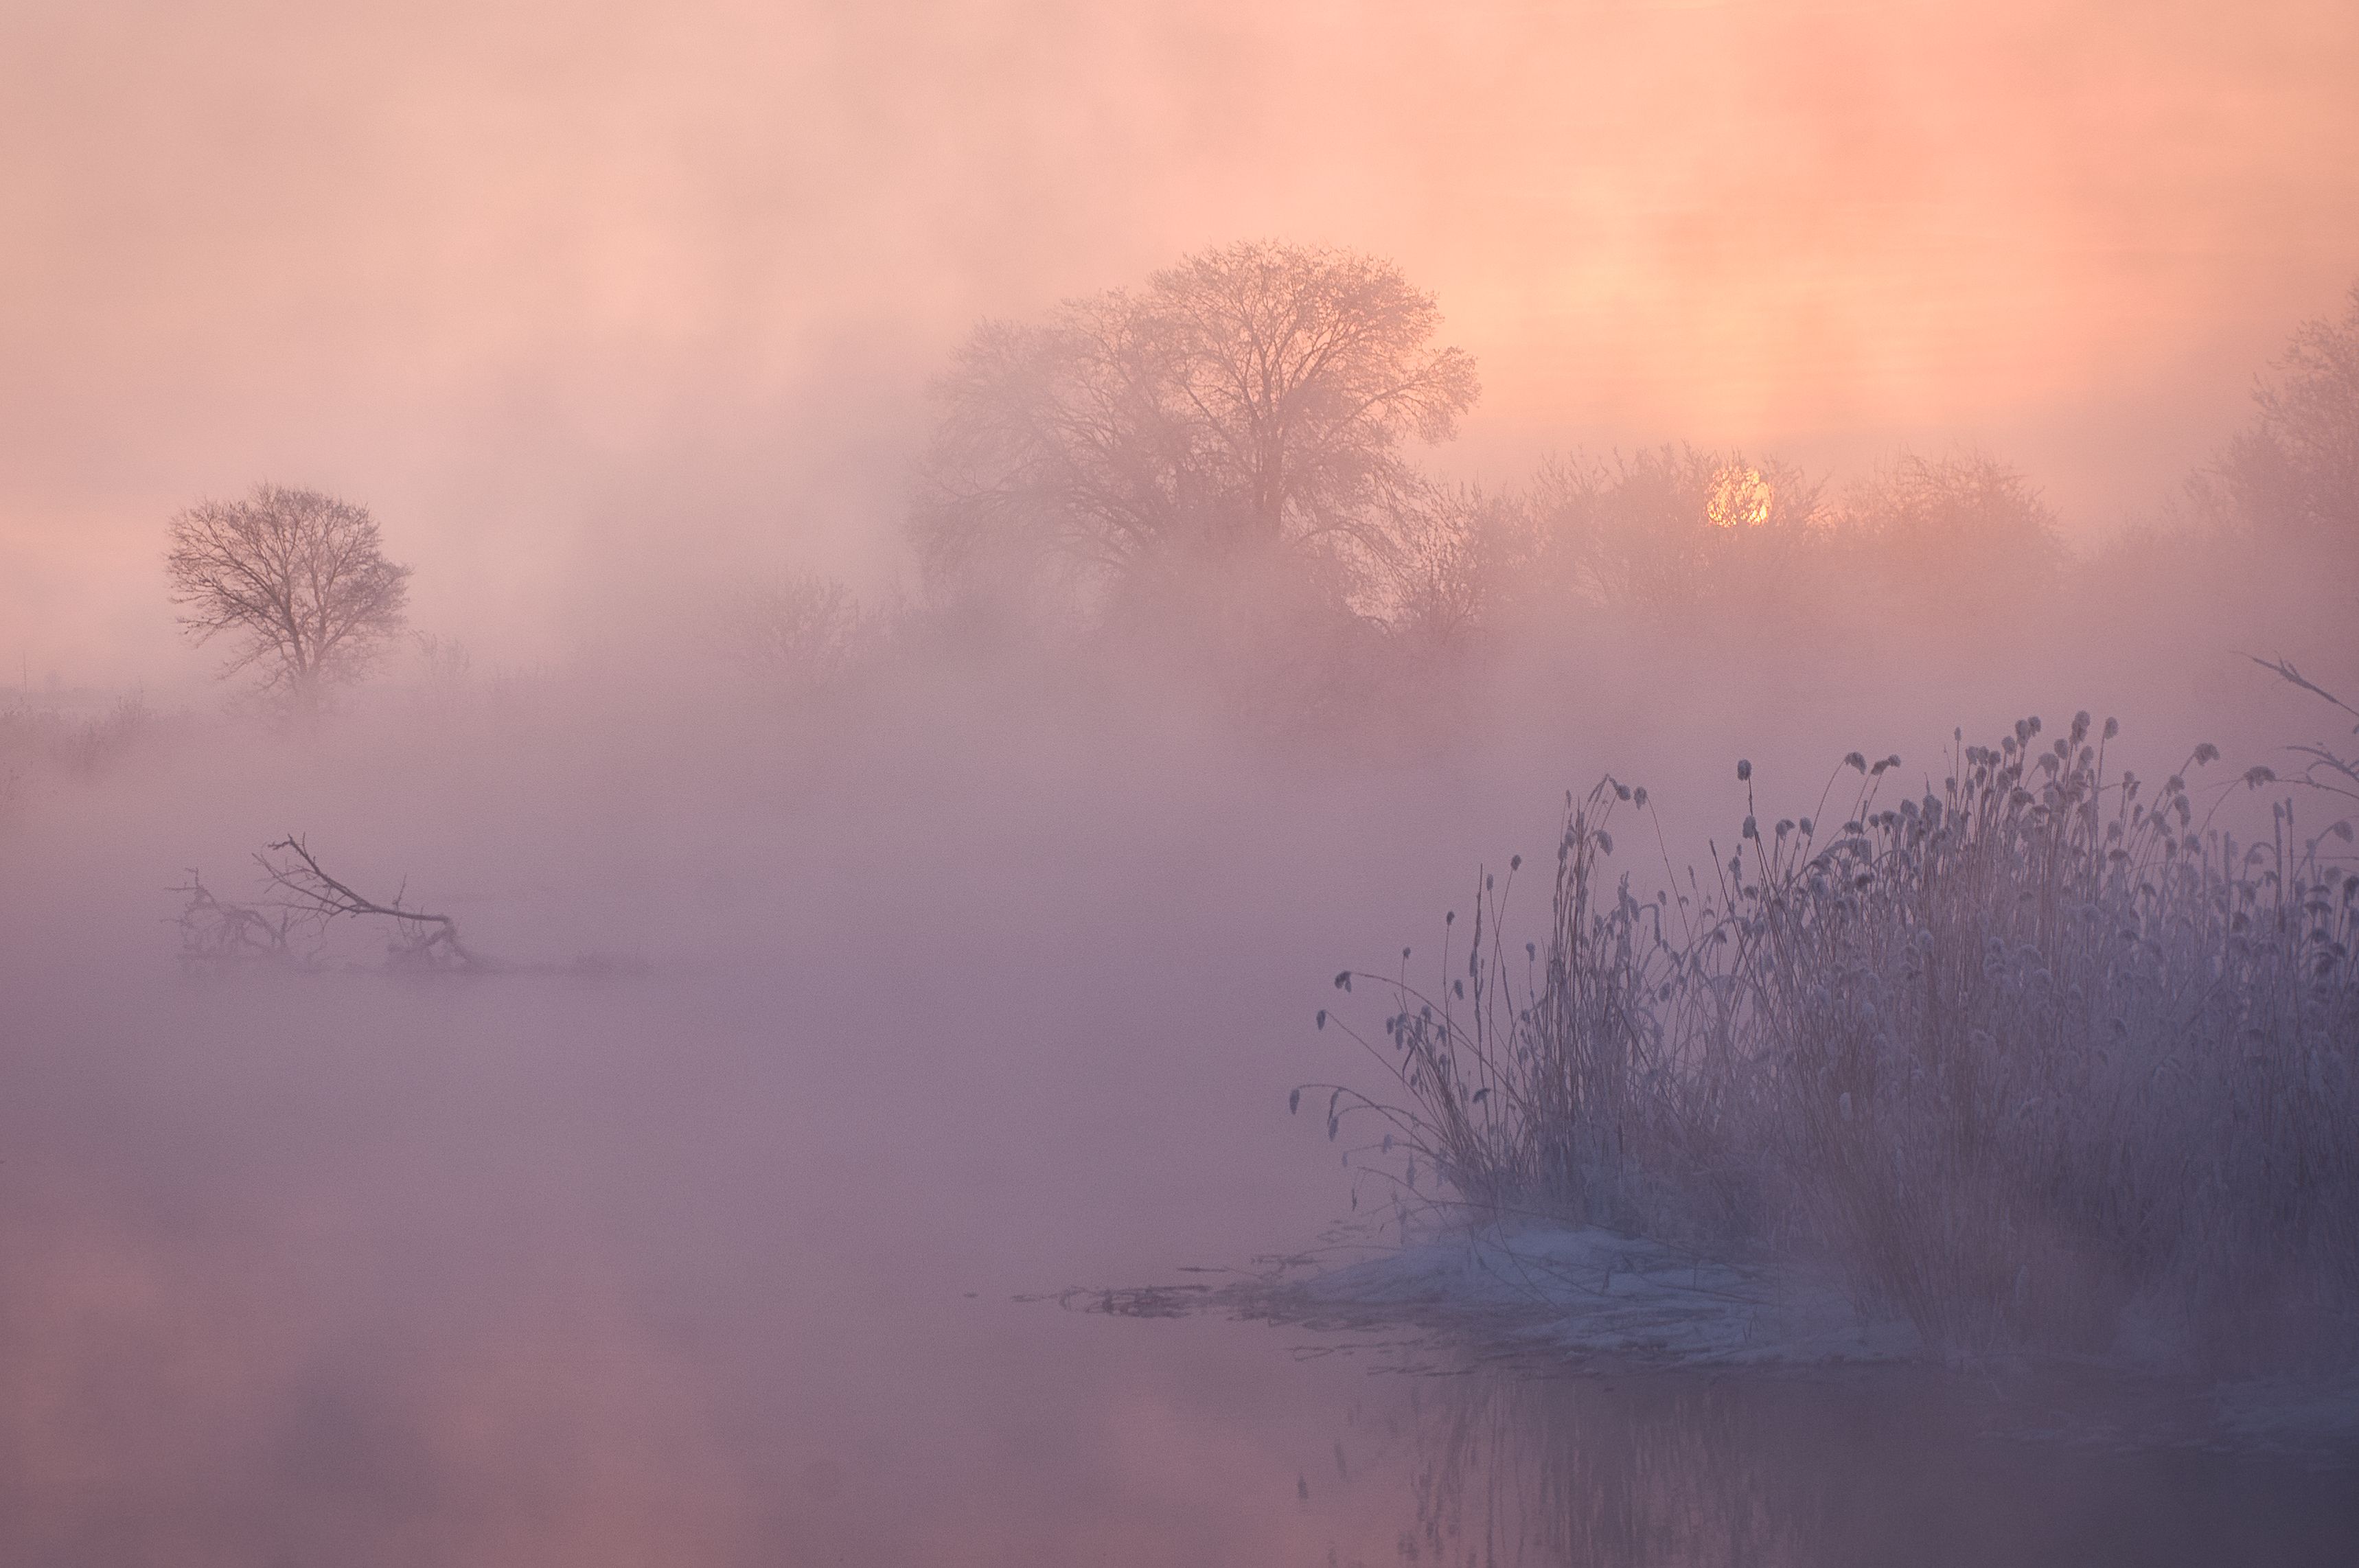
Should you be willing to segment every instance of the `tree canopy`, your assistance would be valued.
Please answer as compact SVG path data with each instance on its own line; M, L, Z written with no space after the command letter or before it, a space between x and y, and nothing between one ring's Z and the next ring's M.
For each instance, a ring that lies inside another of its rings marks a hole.
M2289 541L2331 543L2346 551L2359 551L2359 287L2354 287L2340 321L2313 321L2299 329L2275 367L2277 374L2256 388L2259 414L2254 425L2232 442L2217 472L2230 503L2243 520L2263 532Z
M262 484L241 501L199 503L172 518L166 563L172 601L182 607L181 627L199 645L225 635L234 646L223 676L255 668L264 689L302 704L313 701L323 687L361 674L404 626L409 570L384 557L377 524L365 508L317 491Z
M1348 252L1263 243L1212 249L1153 276L1145 288L1068 301L1039 324L984 323L972 335L938 387L941 422L924 465L914 531L930 583L957 591L995 576L1051 569L1100 583L1171 566L1232 566L1248 556L1329 568L1343 589L1367 582L1395 549L1404 498L1421 487L1402 456L1407 442L1445 441L1479 391L1473 361L1460 349L1433 346L1440 310L1390 264Z

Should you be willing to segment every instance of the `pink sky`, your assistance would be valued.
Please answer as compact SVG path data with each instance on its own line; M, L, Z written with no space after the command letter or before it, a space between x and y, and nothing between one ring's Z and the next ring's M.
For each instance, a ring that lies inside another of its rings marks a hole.
M335 489L375 507L396 556L417 565L417 619L499 659L548 658L624 594L686 597L742 571L804 562L874 579L892 570L904 465L922 431L924 380L972 321L1121 283L1201 245L1253 235L1331 243L1387 255L1441 298L1452 337L1481 360L1486 396L1445 467L1508 481L1549 447L1685 438L1777 451L1821 472L1850 470L1895 448L1975 441L2031 471L2082 539L2148 508L2241 419L2251 377L2298 321L2331 312L2359 272L2359 11L2337 0L2248 5L1922 3L938 5L115 5L14 0L0 28L0 663L71 681L179 682L208 666L176 645L157 566L163 521L177 506L265 478Z

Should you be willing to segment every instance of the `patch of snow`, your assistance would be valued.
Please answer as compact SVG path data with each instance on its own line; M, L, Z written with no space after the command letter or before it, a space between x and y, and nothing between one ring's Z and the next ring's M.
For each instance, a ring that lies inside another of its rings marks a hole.
M1232 1296L1234 1303L1278 1319L1351 1329L1405 1323L1567 1361L1604 1360L1683 1366L1805 1365L1908 1359L1919 1354L1919 1340L1908 1325L1866 1323L1832 1282L1799 1280L1710 1259L1658 1241L1589 1227L1492 1225L1414 1241L1392 1252L1302 1278L1263 1283Z
M2277 1451L2312 1453L2359 1448L2359 1368L2336 1377L2303 1378L2276 1377L2247 1379L2222 1386L2213 1395L2221 1426L2239 1446Z

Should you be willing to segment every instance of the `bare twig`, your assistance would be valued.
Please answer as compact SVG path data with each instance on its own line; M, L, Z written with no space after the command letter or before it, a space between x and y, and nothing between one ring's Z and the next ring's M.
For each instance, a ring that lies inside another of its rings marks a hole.
M340 918L383 918L394 921L397 934L391 949L396 963L411 965L483 970L493 966L462 944L453 917L406 906L399 892L389 904L370 898L326 871L300 835L290 835L268 845L255 857L266 873L272 903L288 920L325 925Z
M291 962L295 957L290 941L297 923L291 911L281 910L270 915L254 907L224 901L206 887L198 870L190 868L187 881L169 889L183 896L183 907L175 920L181 933L180 959L184 968L191 970L220 969L252 962Z
M2288 682L2321 698L2348 714L2359 719L2359 711L2302 675L2289 660L2280 658L2275 660L2263 659L2254 655L2247 655L2254 662L2277 674ZM2359 734L2359 726L2354 726L2354 734Z
M2288 749L2305 759L2299 781L2309 788L2359 801L2359 755L2347 756L2322 745L2295 745ZM2299 689L2310 693L2347 714L2359 719L2359 710L2301 674L2289 660L2280 658L2273 661L2248 655L2253 661ZM2359 736L2359 725L2354 725L2353 734Z

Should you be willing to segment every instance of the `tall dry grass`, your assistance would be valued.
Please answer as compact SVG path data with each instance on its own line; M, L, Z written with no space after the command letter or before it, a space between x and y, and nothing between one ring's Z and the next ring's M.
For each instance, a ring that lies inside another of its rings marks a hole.
M2359 1297L2359 877L2348 866L2349 822L2307 830L2307 797L2256 768L2243 780L2269 826L2244 840L2198 806L2184 768L2156 784L2108 764L2113 722L2095 733L2085 713L2052 742L2032 718L1992 746L1954 745L1941 789L1910 798L1895 789L1897 758L1847 757L1812 815L1763 822L1743 763L1747 812L1732 853L1675 876L1645 791L1610 779L1567 808L1544 934L1519 945L1507 935L1512 883L1484 875L1469 931L1430 989L1400 974L1378 982L1393 1004L1380 1040L1362 1039L1400 1091L1381 1098L1330 1088L1329 1133L1364 1113L1384 1118L1384 1138L1479 1214L1532 1214L1674 1237L1731 1255L1829 1261L1845 1271L1864 1309L1902 1314L1940 1351L2099 1350L2114 1344L2131 1309L2211 1353L2287 1351L2344 1333ZM1643 898L1612 861L1627 815L1655 858L1660 889Z

